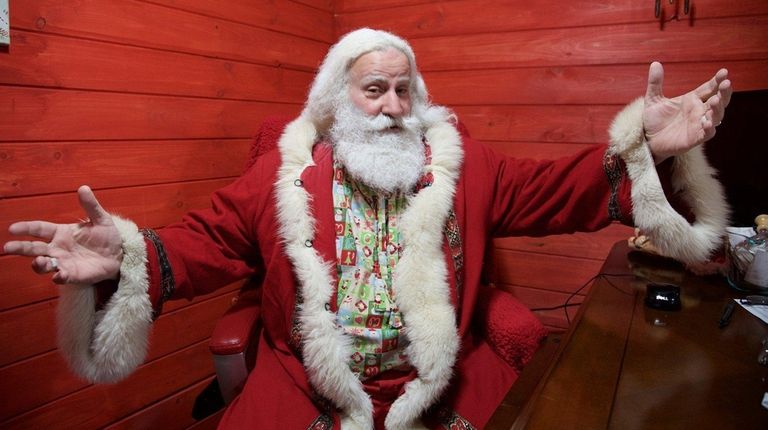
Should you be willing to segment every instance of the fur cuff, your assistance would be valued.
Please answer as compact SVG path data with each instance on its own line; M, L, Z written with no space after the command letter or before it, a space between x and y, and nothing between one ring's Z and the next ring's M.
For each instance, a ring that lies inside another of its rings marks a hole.
M102 311L95 312L95 291L92 285L67 285L60 287L60 297L57 315L59 347L74 372L92 383L109 383L116 382L126 377L144 361L148 347L148 339L152 318L152 307L148 292L147 254L143 237L133 222L112 216L122 238L123 257L118 288Z
M675 158L673 167L672 184L674 189L691 208L696 220L692 225L682 216L675 211L667 200L658 177L652 155L644 137L642 114L644 105L641 97L629 105L617 115L611 126L609 153L619 155L625 162L632 184L631 195L635 225L652 240L662 255L676 259L688 264L705 262L716 248L720 247L728 220L729 210L721 184L714 177L716 173L706 160L702 147L698 146Z

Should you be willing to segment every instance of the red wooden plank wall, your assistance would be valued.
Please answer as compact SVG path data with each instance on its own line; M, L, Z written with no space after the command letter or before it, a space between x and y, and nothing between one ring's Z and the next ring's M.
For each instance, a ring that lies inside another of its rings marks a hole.
M622 105L643 92L647 63L655 58L664 61L668 70L667 91L670 95L706 80L720 65L730 68L737 90L768 88L768 4L763 0L738 1L693 0L695 21L671 20L662 27L653 17L652 2L508 1L301 0L274 2L219 0L81 0L75 3L52 0L10 0L12 47L0 52L0 243L8 239L7 225L14 220L38 217L69 222L80 216L73 190L84 182L94 187L106 208L133 218L142 226L159 227L176 220L187 210L207 206L209 193L239 175L253 130L266 114L296 114L300 109L315 68L335 36L362 25L392 30L412 41L435 101L452 106L476 137L512 155L540 158L561 156L606 140L606 125ZM238 286L188 302L169 303L155 327L149 361L128 380L113 386L90 386L68 372L55 346L53 315L58 293L47 279L30 273L27 259L0 255L0 428L213 428L218 416L196 424L189 414L193 400L211 378L212 368L206 344L213 323L229 304ZM557 306L597 271L611 244L629 234L626 227L613 226L595 235L498 239L494 255L499 267L498 282L532 307ZM562 310L539 313L549 328L562 329L567 323Z
M210 192L228 183L242 171L251 136L265 114L298 114L315 69L333 39L333 18L330 0L244 2L220 0L84 0L68 3L55 0L10 0L12 46L0 52L0 243L8 241L7 225L18 219L40 218L71 222L81 216L74 191L80 184L91 184L107 209L131 217L141 226L158 227L177 220L188 210L207 206ZM31 273L29 259L0 255L0 428L213 428L219 416L197 424L190 415L194 399L214 374L206 342L215 322L230 304L239 285L194 300L169 303L154 327L148 361L132 376L117 385L91 386L70 373L56 348L54 314L58 292L48 279Z
M674 6L662 0L666 23L662 24L654 16L653 1L618 0L610 2L542 0L538 1L504 0L472 1L336 0L336 35L364 26L390 30L410 40L435 102L453 107L473 135L505 152L520 157L549 158L573 153L586 146L607 141L607 125L621 106L644 93L648 64L653 60L663 61L666 70L665 93L673 96L708 79L720 66L729 68L736 90L768 89L768 3L764 0L725 1L719 0L692 0L692 15L685 16L680 0L678 17L674 19ZM597 272L611 245L632 233L627 227L616 225L595 234L579 234L542 238L518 237L497 240L494 252L498 270L497 282L532 308L558 306ZM568 326L563 309L538 313L550 329L561 330ZM575 315L576 307L568 309L570 316ZM571 302L581 302L581 294Z

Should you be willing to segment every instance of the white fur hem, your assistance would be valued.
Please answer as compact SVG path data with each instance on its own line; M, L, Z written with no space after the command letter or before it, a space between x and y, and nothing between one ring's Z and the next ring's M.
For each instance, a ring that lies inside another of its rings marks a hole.
M663 192L650 150L644 139L642 115L644 105L642 98L633 102L618 114L611 125L609 153L617 154L624 160L632 186L631 196L633 205L633 216L635 224L644 234L650 238L661 254L681 261L687 264L703 263L722 243L722 237L728 222L729 210L721 184L715 178L716 171L708 164L701 146L697 146L686 153L675 158L672 176L672 186L691 207L696 221L691 225L671 207Z
M119 287L102 311L95 312L95 288L90 285L65 285L60 287L60 298L57 312L59 348L75 373L93 383L109 383L116 382L126 377L144 361L148 347L148 338L152 320L152 307L148 293L147 255L143 237L133 222L112 216L123 241L123 259L120 269Z

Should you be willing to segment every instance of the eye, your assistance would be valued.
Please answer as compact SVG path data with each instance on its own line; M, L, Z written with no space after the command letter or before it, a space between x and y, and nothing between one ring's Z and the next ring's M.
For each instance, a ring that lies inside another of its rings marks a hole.
M409 89L406 87L398 87L396 90L397 95L402 97L403 96L407 96L409 93Z
M380 87L376 86L370 86L365 89L365 93L370 96L376 96L381 94L382 93L382 89Z

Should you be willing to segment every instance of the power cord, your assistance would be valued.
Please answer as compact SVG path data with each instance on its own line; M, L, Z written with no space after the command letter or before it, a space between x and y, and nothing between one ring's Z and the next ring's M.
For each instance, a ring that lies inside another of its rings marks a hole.
M623 290L610 281L607 277L637 277L637 275L624 273L620 274L604 273L598 273L589 279L577 289L571 293L563 304L551 307L532 308L531 311L547 311L551 310L564 309L564 311L568 325L571 324L570 316L568 312L568 307L581 305L584 302L571 303L571 301L576 295L593 282L599 278L603 279L614 288L626 294L631 294L631 292L627 292Z

